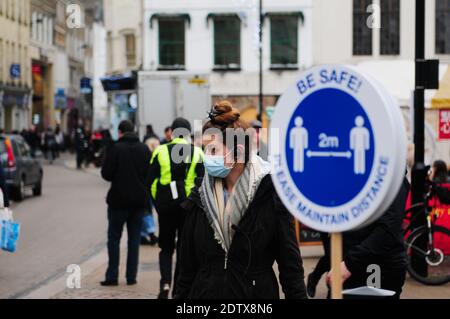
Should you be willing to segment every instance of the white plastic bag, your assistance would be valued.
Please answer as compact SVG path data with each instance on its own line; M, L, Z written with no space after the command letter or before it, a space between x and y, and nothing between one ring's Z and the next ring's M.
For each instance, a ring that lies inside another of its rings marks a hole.
M13 221L12 211L8 208L4 208L4 200L3 193L0 188L0 249L7 252L12 253L16 252L17 248L17 245L20 233L20 224Z

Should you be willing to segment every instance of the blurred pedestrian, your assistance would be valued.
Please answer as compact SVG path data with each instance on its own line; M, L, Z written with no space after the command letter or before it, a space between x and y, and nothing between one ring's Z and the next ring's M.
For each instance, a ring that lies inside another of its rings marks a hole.
M54 132L52 128L48 127L43 137L44 143L44 148L46 151L45 156L49 161L51 165L56 158L57 156L57 144Z
M76 154L76 159L77 169L81 169L84 162L86 160L88 147L89 147L88 142L88 138L82 125L83 124L80 124L76 127L75 132L75 137L74 135Z
M57 148L57 155L59 158L59 154L65 150L64 139L64 135L60 127L60 125L57 125L55 131L55 136Z
M286 299L306 299L302 260L296 238L293 219L280 200L274 188L270 175L270 164L259 157L252 146L251 134L243 132L249 130L249 125L240 118L240 113L226 100L215 105L210 115L210 121L203 126L205 150L204 164L206 172L201 186L195 189L189 199L182 205L187 214L182 237L179 256L180 274L177 281L177 299L279 299L279 286L273 267L276 260L280 274L279 277ZM227 130L233 130L237 137L237 142L227 141Z
M147 140L152 139L158 139L156 140L160 141L159 137L156 135L153 129L152 124L151 126L150 124L146 126L146 133L143 139L143 141L145 144Z
M403 237L403 221L406 202L409 189L409 183L405 177L402 185L394 201L384 214L375 222L368 226L358 230L344 233L344 259L341 264L341 272L344 289L352 289L367 286L367 280L370 275L367 271L369 265L376 265L380 267L381 271L381 287L378 288L394 291L393 299L399 299L401 294L406 277L407 257ZM332 284L331 280L333 269L327 274L327 283Z
M190 143L191 125L185 118L176 118L171 127L172 136L170 138L171 142L160 146L155 150L152 156L151 167L152 199L155 204L159 219L159 246L161 249L159 257L161 277L159 299L168 299L172 284L172 260L175 249L180 241L175 239L181 237L185 214L179 205L190 195L195 183L196 179L202 177L204 173L204 169L202 163L203 151L199 148L194 146ZM178 266L175 267L175 280L177 277L178 271ZM177 257L177 264L179 260Z
M146 212L143 218L141 233L141 245L148 245L155 246L158 242L158 238L156 235L156 227L153 214L153 203L150 195L149 199L149 207ZM144 138L144 142L147 146L152 154L160 144L159 138L153 132L151 125L147 126L147 133Z
M165 136L161 141L161 145L170 143L172 140L172 129L169 125L169 127L166 127L164 131L164 136Z
M436 160L430 169L429 177L430 181L431 181L436 184L442 184L447 183L448 179L448 173L447 166L445 162L441 160Z
M107 196L108 212L108 252L109 260L105 278L101 285L106 286L118 286L120 243L124 225L127 225L128 241L128 251L126 271L127 285L136 285L139 257L140 232L143 215L148 206L149 191L150 187L149 179L150 151L144 144L140 142L133 125L130 121L122 121L119 125L119 141L109 149L106 155L101 172L103 178L112 184Z
M256 120L251 122L251 127L255 129L255 133L256 144L258 152L258 154L263 160L267 161L268 159L268 147L265 141L263 140L261 132L262 128L262 123L258 120Z
M4 168L1 162L0 163L0 188L2 192L3 196L3 202L4 208L8 208L10 205L9 196L9 192L6 181L6 177L5 173Z

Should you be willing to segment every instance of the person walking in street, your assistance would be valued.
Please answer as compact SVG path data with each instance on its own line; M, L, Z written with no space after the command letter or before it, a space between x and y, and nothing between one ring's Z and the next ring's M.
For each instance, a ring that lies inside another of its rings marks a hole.
M108 212L108 250L109 262L104 281L100 284L104 286L118 286L120 243L124 224L127 228L128 238L128 250L126 276L127 284L132 285L136 284L139 256L140 232L143 215L148 206L149 190L149 168L151 156L149 150L146 145L140 142L132 123L128 121L122 121L119 125L119 141L109 149L106 155L101 172L102 178L112 183L107 196Z
M201 149L192 145L189 141L191 130L191 125L185 118L176 118L171 127L172 134L170 143L159 146L154 152L152 156L151 165L152 198L155 205L159 220L159 246L161 250L159 256L160 269L161 275L159 299L167 299L172 285L172 260L175 249L181 236L185 215L184 211L180 208L180 204L189 196L197 180L203 177L204 171L202 162L203 154ZM178 266L175 267L175 278L177 278L178 272Z
M406 202L410 186L406 178L404 178L402 185L394 201L384 214L374 223L361 229L344 233L343 239L344 243L344 259L341 264L341 272L344 289L352 289L367 286L367 279L371 274L367 272L368 266L373 265L379 266L381 270L381 287L376 287L383 289L390 290L396 292L392 299L399 299L402 292L402 288L406 278L407 258L404 244L402 227ZM330 270L327 276L327 283L332 285L331 279L333 270Z
M176 286L176 299L279 299L279 286L273 267L276 260L280 273L279 277L286 299L306 299L303 264L295 233L295 229L292 216L283 205L274 188L270 175L270 164L258 156L252 145L253 137L247 123L240 119L240 113L227 100L214 105L209 121L203 126L205 151L204 163L206 172L201 186L195 189L183 206L187 213L179 253L180 272ZM238 137L233 141L229 141L229 131Z
M51 165L56 158L57 156L57 144L55 135L52 128L48 127L45 133L43 138L44 140L44 148L46 151L45 157L50 160L49 161Z
M433 164L430 169L429 177L430 181L431 181L436 184L444 184L448 182L448 175L447 164L443 161L441 160L437 160L433 162Z
M157 139L159 143L160 141L160 140L158 136L155 133L153 129L153 126L149 124L149 125L146 126L146 133L143 139L144 144L145 143L150 139Z
M56 128L55 131L55 137L57 149L57 155L59 158L60 153L64 152L65 148L64 141L64 135L59 124Z
M156 226L154 221L153 212L153 205L151 197L149 197L149 207L143 219L141 233L141 245L148 245L153 246L158 243L158 238L155 233L156 233ZM148 124L147 129L147 133L143 140L149 149L152 155L156 148L160 146L160 141L156 134L154 134L152 126Z
M86 136L86 133L83 127L82 123L81 122L75 130L74 142L75 140L76 159L77 169L82 169L82 165L86 159L86 155L89 145L88 140L88 136Z
M36 157L36 153L40 146L40 139L38 131L36 126L33 125L27 133L25 137L26 142L27 142L30 147L31 153L32 158Z

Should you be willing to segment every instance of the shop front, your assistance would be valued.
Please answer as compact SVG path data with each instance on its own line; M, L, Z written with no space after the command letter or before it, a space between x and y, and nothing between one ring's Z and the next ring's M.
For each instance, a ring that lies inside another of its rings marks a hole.
M130 72L124 74L116 75L102 78L101 80L104 90L108 95L108 116L113 138L117 138L117 129L121 120L129 120L136 124L137 98L137 72Z
M31 92L29 89L9 86L0 86L0 127L6 132L19 132L23 129L28 128L29 124L29 104Z

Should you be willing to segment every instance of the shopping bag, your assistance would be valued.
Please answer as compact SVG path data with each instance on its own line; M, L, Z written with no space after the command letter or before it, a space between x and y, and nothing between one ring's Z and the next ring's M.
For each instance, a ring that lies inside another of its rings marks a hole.
M143 219L143 231L148 234L151 234L156 232L156 226L154 220L153 215L145 215Z
M0 248L5 251L13 253L16 251L20 232L20 224L10 220L2 220L0 223Z
M17 248L17 242L19 238L20 230L20 224L13 221L13 216L12 211L8 208L4 208L4 200L3 193L0 188L0 249L9 252L14 253Z

